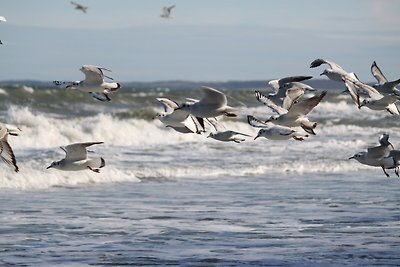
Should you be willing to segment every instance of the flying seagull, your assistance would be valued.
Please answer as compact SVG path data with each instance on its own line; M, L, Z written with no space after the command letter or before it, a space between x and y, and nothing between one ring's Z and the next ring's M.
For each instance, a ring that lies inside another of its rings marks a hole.
M171 10L176 6L174 5L167 7L163 7L162 11L162 15L161 13L160 17L168 19L172 18L171 14Z
M73 1L69 2L76 7L75 8L75 9L80 10L84 13L86 13L88 8L87 6L84 6L80 4Z
M86 170L88 169L94 172L99 173L101 168L105 166L105 161L102 157L93 159L87 159L87 147L97 144L101 144L104 142L86 142L84 143L76 143L68 145L64 147L60 147L66 154L65 158L58 161L54 161L46 168L48 169L52 168L65 171L75 171Z

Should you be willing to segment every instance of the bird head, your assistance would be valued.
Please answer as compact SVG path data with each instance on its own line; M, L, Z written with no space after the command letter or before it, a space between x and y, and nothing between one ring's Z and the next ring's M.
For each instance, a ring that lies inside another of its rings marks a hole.
M265 129L260 129L257 135L254 139L255 140L260 137L263 136L263 135L265 131Z
M50 164L51 165L46 168L46 169L55 168L57 168L60 164L60 162L58 161L54 161Z

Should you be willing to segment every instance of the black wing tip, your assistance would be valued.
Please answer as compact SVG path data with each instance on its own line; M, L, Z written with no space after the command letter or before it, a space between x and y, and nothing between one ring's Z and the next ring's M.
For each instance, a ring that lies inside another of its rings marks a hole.
M101 157L100 159L101 161L100 167L98 168L102 168L105 167L106 164L104 158Z
M314 68L320 66L322 63L322 59L318 58L314 60L310 63L310 68Z

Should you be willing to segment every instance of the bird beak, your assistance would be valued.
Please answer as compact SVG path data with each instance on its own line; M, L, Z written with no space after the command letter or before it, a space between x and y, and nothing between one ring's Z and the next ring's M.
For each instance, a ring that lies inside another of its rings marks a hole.
M321 73L320 76L324 75L324 73Z
M350 161L350 159L354 159L354 156L348 158Z
M46 168L47 169L49 169L53 167L51 165Z
M259 135L258 135L253 139L255 140L261 136Z

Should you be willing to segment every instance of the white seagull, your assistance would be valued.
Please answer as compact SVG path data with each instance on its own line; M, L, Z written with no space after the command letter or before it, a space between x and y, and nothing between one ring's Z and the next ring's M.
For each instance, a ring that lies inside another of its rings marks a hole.
M396 81L391 81L389 82L378 66L375 61L374 61L371 66L371 72L378 82L379 83L372 86L380 92L380 93L384 94L399 93L399 90L395 87L400 83L400 79L394 80Z
M252 136L246 134L230 130L225 130L225 128L214 119L210 118L212 119L208 119L208 122L214 127L215 131L210 133L207 137L208 138L212 138L219 141L227 142L232 141L236 143L240 143L246 140L241 136L245 136L250 137Z
M359 81L353 81L345 80L345 84L349 91L356 91L354 85L359 88L365 91L370 97L364 99L360 102L358 98L359 108L365 106L373 110L387 110L390 114L395 115L400 115L398 108L395 103L400 100L400 96L393 94L395 93L387 94L382 94L376 89L370 86ZM353 101L354 99L352 95Z
M99 173L101 168L105 166L105 161L102 157L94 159L87 159L87 147L97 144L101 144L104 142L87 142L85 143L76 143L68 145L64 147L60 147L66 154L65 158L61 160L52 162L50 166L47 167L47 169L54 168L59 170L68 171L75 171L86 170L88 169L94 172Z
M17 165L16 159L12 149L8 142L8 135L18 135L17 131L14 131L12 128L8 129L6 124L0 123L0 156L3 161L8 165L13 168L15 172L19 172L19 168Z
M187 102L180 105L181 106L177 109L181 109L188 112L196 117L203 118L212 118L224 115L228 117L234 117L238 116L233 112L237 111L234 108L227 105L227 99L225 94L213 88L204 86L200 89L202 89L204 95L202 99L198 101L193 102Z
M179 109L179 104L167 98L155 98L163 105L164 111L156 114L155 118L159 119L160 121L168 127L170 127L179 132L184 133L197 133L199 134L204 131L204 129L198 119L189 113L185 111Z
M69 84L65 87L67 88L74 89L91 94L95 98L101 101L109 101L111 100L108 95L117 91L121 87L120 83L114 82L106 82L103 78L113 79L103 74L103 71L112 71L105 68L92 65L84 65L79 69L85 74L85 80L72 82L66 82L54 81L55 85L60 85L65 83Z
M312 122L305 116L309 113L318 105L327 92L328 91L324 91L317 95L294 102L287 108L281 107L276 104L266 96L256 90L256 98L265 105L278 114L270 117L266 122L273 122L274 124L286 126L291 127L296 127L300 126L307 132L311 134L315 135L314 129L316 128L317 124L316 122Z
M168 19L174 18L171 15L171 10L176 6L174 5L167 7L163 7L162 11L162 15L161 13L160 17Z
M282 105L283 101L287 94L291 94L293 98L294 97L300 98L306 91L316 91L313 87L303 83L301 81L307 80L312 78L312 76L289 76L291 77L286 77L279 79L269 81L268 84L274 89L274 93L267 94L269 98L277 104Z
M80 4L73 1L69 2L76 7L75 8L75 9L80 10L84 13L86 13L88 8L87 6L84 6Z
M0 16L0 22L6 22L6 20L4 16ZM0 44L3 45L3 43L0 39Z
M342 67L335 63L327 60L321 59L320 58L315 60L310 64L310 68L315 68L323 64L328 64L330 67L330 69L326 69L319 75L325 75L331 80L342 82L344 77L345 78L352 80L358 80L357 76L352 72L350 73L344 70Z
M389 141L389 136L386 132L380 136L379 141L380 145L375 147L370 147L365 151L359 152L348 159L354 159L361 163L361 164L378 167L381 167L386 176L389 177L389 175L385 170L388 169L394 168L394 162L389 160L392 157L398 157L394 154L390 152L394 150L393 145ZM398 174L398 170L396 170L396 174Z
M296 130L292 128L285 126L280 125L276 125L271 122L264 122L248 114L248 123L252 126L257 128L261 128L258 133L254 140L260 137L263 137L270 140L288 140L292 138L298 141L303 141L309 135L300 133Z

